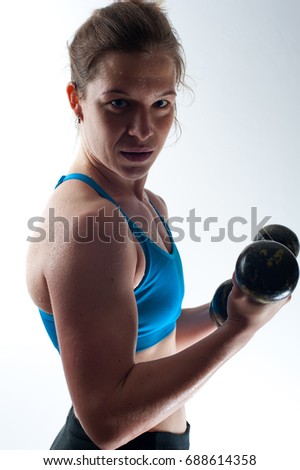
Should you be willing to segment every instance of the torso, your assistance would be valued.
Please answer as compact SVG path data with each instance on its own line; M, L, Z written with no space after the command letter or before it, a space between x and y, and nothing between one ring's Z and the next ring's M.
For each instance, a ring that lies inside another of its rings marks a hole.
M126 215L134 220L138 213L138 221L142 223L141 229L164 250L170 253L172 249L172 244L162 223L159 222L158 216L150 202L150 200L163 216L166 218L165 208L163 203L159 198L149 191L145 191L145 196L143 201L116 200ZM52 308L46 280L44 276L44 269L48 256L52 254L49 250L54 248L45 240L41 243L32 243L28 255L28 266L30 266L28 273L28 284L30 293L34 301L38 307L47 312L52 313ZM146 362L159 359L176 353L176 329L170 335L160 342L149 348L140 352L136 353L135 359L136 363ZM186 420L184 407L183 407L150 430L155 431L166 431L176 433L183 433L186 428ZM57 215L65 212L64 201L69 197L74 198L73 188L74 182L67 185L65 183L62 191L55 191L52 196L45 211L44 217L47 218L48 210L49 207L56 209ZM82 185L81 190L77 188L75 204L82 203L83 205L87 204L89 209L93 204L99 208L99 196L90 188ZM145 259L143 251L139 243L135 243L137 259L134 281L134 288L138 286L142 279L145 271Z

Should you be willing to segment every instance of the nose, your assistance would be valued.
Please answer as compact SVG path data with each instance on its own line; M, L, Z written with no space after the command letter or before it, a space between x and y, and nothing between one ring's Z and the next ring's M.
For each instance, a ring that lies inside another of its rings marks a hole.
M153 125L151 117L151 112L143 108L139 108L133 112L128 126L128 135L136 137L143 142L153 135Z

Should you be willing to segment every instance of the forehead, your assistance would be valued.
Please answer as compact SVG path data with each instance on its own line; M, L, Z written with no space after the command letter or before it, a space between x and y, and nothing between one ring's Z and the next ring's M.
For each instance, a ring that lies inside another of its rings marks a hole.
M95 91L102 93L111 89L119 89L128 92L142 90L154 91L158 92L163 89L166 90L175 90L176 84L176 69L174 60L164 53L158 52L154 52L150 54L134 54L117 52L113 52L106 55L102 60L95 78L88 88Z

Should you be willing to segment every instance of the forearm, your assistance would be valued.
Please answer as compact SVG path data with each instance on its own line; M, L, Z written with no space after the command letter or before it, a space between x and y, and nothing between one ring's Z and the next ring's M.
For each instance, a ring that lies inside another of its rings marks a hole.
M209 304L205 304L197 307L192 308L188 308L182 309L181 315L177 321L176 338L176 346L178 352L183 350L199 341L209 335L215 331L217 327L215 322L211 318L209 311Z
M88 430L93 440L106 448L116 448L140 434L150 429L172 414L194 395L199 389L228 359L236 353L249 341L253 334L246 333L229 324L225 324L205 339L182 351L172 356L157 360L134 365L127 375L110 396L104 410L96 407L90 414ZM99 420L105 423L104 427L99 424Z

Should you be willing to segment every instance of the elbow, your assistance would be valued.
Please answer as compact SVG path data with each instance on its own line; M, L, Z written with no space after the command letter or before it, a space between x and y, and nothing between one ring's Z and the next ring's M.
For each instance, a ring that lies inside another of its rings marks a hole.
M105 434L97 433L97 437L95 434L95 440L93 440L93 441L99 449L104 450L116 450L126 443L127 442L121 442L118 438L118 436Z
M100 449L105 450L115 450L128 443L131 439L123 433L122 434L115 429L111 426L107 426L104 430L95 434L96 444Z
M124 445L135 437L125 422L122 424L120 419L112 413L104 413L98 410L93 413L89 414L76 415L84 431L94 444L101 450L115 450Z

